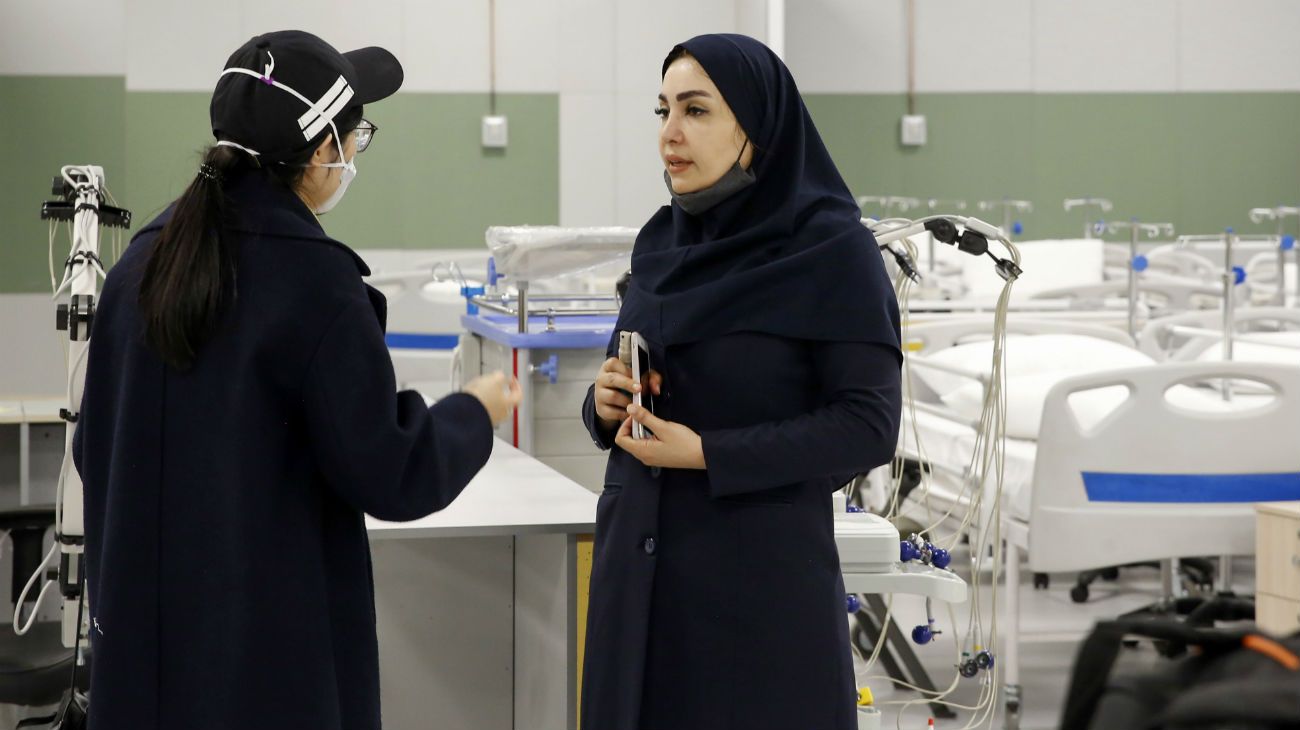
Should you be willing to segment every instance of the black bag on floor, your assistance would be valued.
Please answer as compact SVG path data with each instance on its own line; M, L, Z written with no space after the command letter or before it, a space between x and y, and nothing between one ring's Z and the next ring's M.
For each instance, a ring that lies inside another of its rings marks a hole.
M1295 730L1300 726L1300 634L1277 640L1255 632L1201 627L1174 619L1127 619L1100 623L1079 648L1060 726L1062 730ZM1163 653L1174 653L1183 648L1192 649L1189 655L1147 674L1130 677L1112 677L1112 669L1126 637L1145 637L1163 643Z

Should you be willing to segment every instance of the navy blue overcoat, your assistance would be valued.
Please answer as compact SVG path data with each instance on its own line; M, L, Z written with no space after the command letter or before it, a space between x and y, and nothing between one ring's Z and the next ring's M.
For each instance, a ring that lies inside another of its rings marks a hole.
M363 283L366 266L352 250L328 237L299 198L255 172L227 184L237 218L230 237L237 255L237 296L189 372L171 370L144 343L137 298L143 267L169 211L142 229L106 280L94 327L74 458L85 485L86 551L93 662L90 727L94 730L211 730L252 729L378 730L381 726L373 584L364 512L392 521L418 518L448 505L488 459L494 442L488 413L473 396L455 393L430 408L416 392L398 392L383 330L386 311L383 296Z
M887 344L798 340L765 334L742 332L665 348L651 343L653 366L665 376L656 414L701 433L707 470L650 469L613 444L613 433L599 425L590 389L582 412L596 445L612 449L598 508L582 699L583 730L854 730L855 698L843 585L833 534L831 493L851 478L889 460L895 451L900 411L900 352ZM624 303L624 312L638 305L635 295Z

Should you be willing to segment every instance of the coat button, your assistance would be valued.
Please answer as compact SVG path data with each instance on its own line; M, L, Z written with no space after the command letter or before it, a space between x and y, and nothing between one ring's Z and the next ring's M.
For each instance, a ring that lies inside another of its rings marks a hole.
M654 555L657 547L655 539L652 537L647 537L643 543L643 549L647 555Z

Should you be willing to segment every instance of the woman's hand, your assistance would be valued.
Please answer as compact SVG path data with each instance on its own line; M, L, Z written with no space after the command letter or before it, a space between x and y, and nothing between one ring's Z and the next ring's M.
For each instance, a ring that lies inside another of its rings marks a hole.
M663 420L655 416L647 409L631 405L625 411L630 415L622 424L616 436L617 445L647 466L684 469L706 469L701 437L688 427L681 424ZM644 439L633 439L631 432L633 420L640 423L653 432L653 437Z
M627 416L627 409L632 402L630 394L640 391L642 385L633 382L630 369L616 357L605 360L595 380L594 401L596 414L606 430L614 430ZM662 375L652 370L649 375L649 386L652 394L659 395L662 383Z
M501 370L491 374L478 377L465 384L462 391L478 398L487 411L494 429L498 426L522 400L521 386L514 377L506 376Z

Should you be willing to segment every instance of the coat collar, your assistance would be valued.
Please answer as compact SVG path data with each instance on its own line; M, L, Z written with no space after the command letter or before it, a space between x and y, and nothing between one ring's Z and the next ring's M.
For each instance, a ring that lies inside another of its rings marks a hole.
M351 248L326 234L316 216L297 195L274 182L266 174L253 170L226 182L226 191L235 213L230 230L255 236L317 241L342 249L351 257L361 275L366 277L372 273L364 260ZM173 204L139 233L161 229L170 218L174 208Z

